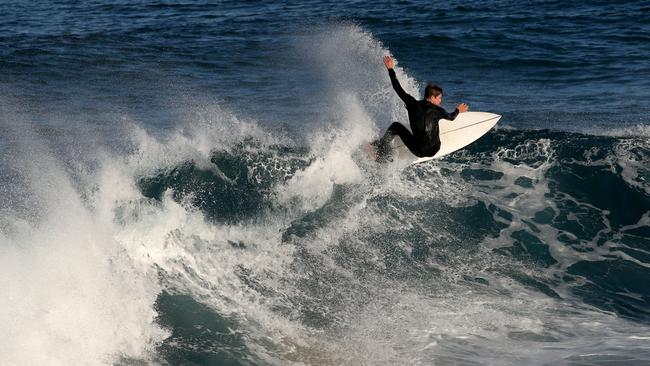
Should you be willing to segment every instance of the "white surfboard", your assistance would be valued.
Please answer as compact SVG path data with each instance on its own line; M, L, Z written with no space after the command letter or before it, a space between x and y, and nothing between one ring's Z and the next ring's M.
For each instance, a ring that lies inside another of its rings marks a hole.
M432 157L418 158L410 152L398 137L394 138L391 144L393 151L394 157L405 160L413 160L411 164L415 164L425 162L432 159L438 158L458 150L470 144L478 139L494 127L501 117L500 115L484 112L465 112L459 114L454 121L442 119L439 123L441 146L440 150Z

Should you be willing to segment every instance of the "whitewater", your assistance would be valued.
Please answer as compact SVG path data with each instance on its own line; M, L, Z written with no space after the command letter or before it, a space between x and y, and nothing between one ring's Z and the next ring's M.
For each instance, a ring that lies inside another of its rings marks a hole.
M474 144L445 158L413 166L375 164L365 158L361 145L379 136L392 120L406 121L405 109L387 84L386 70L376 61L393 50L359 24L340 22L311 27L291 48L311 69L319 89L318 115L297 128L263 121L219 99L169 91L164 97L174 121L160 126L123 111L96 112L112 125L87 124L65 113L41 113L30 108L29 98L0 96L2 143L0 218L0 323L0 365L268 364L273 365L641 365L650 363L650 142L646 123L629 124L618 129L584 126L561 129L537 129L509 124L507 113L498 127ZM417 96L427 80L418 80L400 63L396 71L406 91Z

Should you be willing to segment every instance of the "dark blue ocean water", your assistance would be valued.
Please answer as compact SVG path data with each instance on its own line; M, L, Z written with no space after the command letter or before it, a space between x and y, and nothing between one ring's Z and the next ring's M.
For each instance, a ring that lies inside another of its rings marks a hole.
M424 1L274 2L248 1L0 1L0 324L0 364L239 365L650 365L650 4L646 1L451 1L438 4ZM474 110L502 114L498 127L471 146L445 158L416 166L376 165L364 158L359 147L380 135L392 120L406 121L406 112L391 88L381 57L390 53L397 61L397 75L407 91L418 97L427 81L443 86L448 110L463 100Z

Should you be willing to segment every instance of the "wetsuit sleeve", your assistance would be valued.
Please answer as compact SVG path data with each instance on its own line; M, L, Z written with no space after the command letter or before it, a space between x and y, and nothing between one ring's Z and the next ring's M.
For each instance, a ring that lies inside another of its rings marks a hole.
M454 112L448 113L445 110L442 118L452 121L458 116L459 112L458 108L453 111Z
M415 98L410 95L404 91L399 82L393 69L388 69L388 71L393 88L398 95L407 106L412 104L416 102Z

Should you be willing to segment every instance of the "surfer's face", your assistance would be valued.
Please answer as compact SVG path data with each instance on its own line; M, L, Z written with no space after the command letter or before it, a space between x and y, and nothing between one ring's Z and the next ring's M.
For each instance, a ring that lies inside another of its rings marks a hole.
M441 105L443 96L443 94L439 94L439 95L435 97L431 96L428 100L433 104L438 106Z

